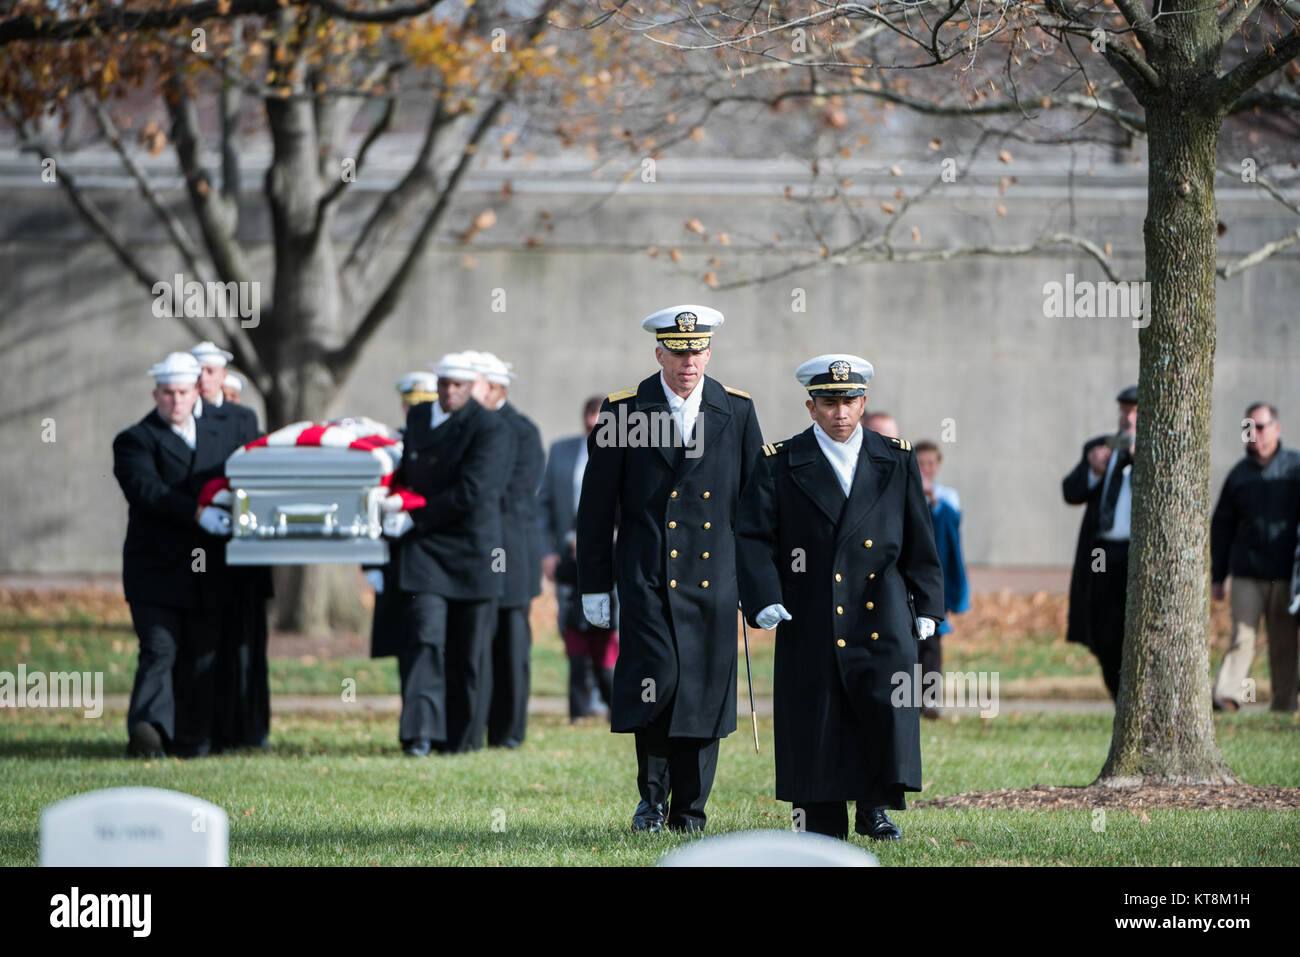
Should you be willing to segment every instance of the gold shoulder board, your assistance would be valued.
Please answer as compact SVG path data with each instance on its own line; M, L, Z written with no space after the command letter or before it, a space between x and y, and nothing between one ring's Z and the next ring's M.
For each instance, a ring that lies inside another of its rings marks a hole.
M911 451L912 445L910 441L896 438L891 438L890 441L894 443L901 451Z
M634 396L637 390L633 388L609 393L606 400L612 403Z
M770 456L775 454L784 447L784 442L778 442L780 443L768 444L764 444L762 447L765 456Z
M724 386L725 391L730 394L738 396L747 399L751 399L751 397L748 393L733 387Z

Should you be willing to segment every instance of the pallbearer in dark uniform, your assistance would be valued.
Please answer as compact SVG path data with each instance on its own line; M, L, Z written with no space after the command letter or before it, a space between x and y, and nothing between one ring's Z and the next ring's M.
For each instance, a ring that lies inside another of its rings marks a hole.
M490 747L518 748L525 738L530 680L531 630L528 616L532 598L540 592L540 544L536 516L536 495L545 465L545 453L537 426L508 401L509 386L514 377L511 366L491 353L477 353L477 364L488 386L484 404L509 426L514 446L514 464L502 499L502 525L505 567L502 594L498 602L497 621L491 647L492 680L487 730Z
M114 473L130 507L123 551L123 586L141 647L128 712L129 754L136 756L199 756L210 752L215 663L219 636L217 612L224 590L215 566L230 530L229 514L215 507L198 508L199 493L208 480L223 474L225 437L215 420L196 421L192 413L198 398L199 363L189 353L173 353L149 371L155 382L153 411L113 439Z
M407 626L401 615L400 590L397 585L396 546L390 548L390 559L384 566L365 567L365 575L375 594L372 622L371 658L379 658L399 655L405 641ZM437 400L437 377L432 372L414 371L403 376L394 384L401 398L401 413L403 424L397 431L404 434L406 419L412 407Z
M485 731L491 642L501 580L494 566L502 552L501 497L512 467L513 444L508 425L471 397L480 375L463 354L449 354L436 365L438 400L412 406L405 431L403 461L393 478L426 499L427 506L394 516L402 521L389 531L400 535L395 546L400 613L409 631L398 658L403 700L399 734L406 755L426 757L434 746L442 753L481 749Z
M611 731L635 734L640 801L632 818L635 830L702 830L717 760L719 738L736 730L737 612L733 526L738 495L759 454L761 435L753 404L747 393L725 387L705 374L713 331L723 323L722 313L708 307L685 305L661 310L641 322L657 339L655 354L662 368L635 387L608 395L588 440L589 461L583 479L577 518L578 583L587 620L600 628L610 627L610 591L618 585L620 650L614 673Z
M216 668L212 749L217 752L243 747L265 747L269 745L270 705L268 654L268 601L272 593L270 568L255 566L226 566L223 560L219 566L227 594L221 606L221 639ZM226 457L261 434L255 411L248 407L225 399L224 387L232 354L205 340L189 350L202 367L198 383L200 398L194 414L202 421L212 420L220 425L224 438L223 449Z
M920 476L910 442L881 436L859 424L873 367L860 357L833 353L808 360L796 374L806 389L813 426L786 441L766 446L741 500L737 524L740 593L747 620L763 628L777 627L774 687L776 797L794 804L795 828L840 837L848 836L847 800L856 800L856 831L874 838L892 840L901 836L885 809L904 809L904 792L921 790L919 727L920 687L911 695L918 660L916 640L932 635L944 612L942 573Z

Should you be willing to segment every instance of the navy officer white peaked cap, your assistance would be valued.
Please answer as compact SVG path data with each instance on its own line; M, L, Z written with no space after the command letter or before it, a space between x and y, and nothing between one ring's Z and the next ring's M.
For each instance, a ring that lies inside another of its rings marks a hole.
M836 396L855 397L865 395L874 371L871 363L861 357L848 354L824 354L808 360L797 369L795 375L811 396Z
M148 374L159 385L174 383L194 385L199 378L201 367L198 359L188 352L173 352L162 361L149 369Z
M643 328L655 335L659 345L673 352L700 351L709 348L713 331L724 323L725 319L721 311L701 305L684 304L659 310L643 319L641 324Z

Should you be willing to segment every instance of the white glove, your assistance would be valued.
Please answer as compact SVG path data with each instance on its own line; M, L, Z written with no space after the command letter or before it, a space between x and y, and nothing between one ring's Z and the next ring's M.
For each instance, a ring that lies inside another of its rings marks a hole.
M373 569L365 571L365 576L367 581L371 586L376 594L382 594L384 589L384 574L382 570L378 569Z
M208 533L215 536L230 536L232 529L230 513L212 505L202 508L198 516L198 524Z
M414 523L409 513L404 511L385 515L382 521L383 533L387 536L393 538L399 538L414 527Z
M782 620L790 621L792 617L782 604L778 603L767 606L755 616L755 620L759 627L765 630L769 630L775 627Z
M602 628L609 628L611 612L610 599L610 593L582 594L583 613L588 622L594 626Z
M917 633L919 639L923 640L935 634L936 624L933 619L926 617L917 617L916 622Z
M383 499L380 504L380 509L383 514L390 514L403 511L403 500L401 496L397 494L390 494Z

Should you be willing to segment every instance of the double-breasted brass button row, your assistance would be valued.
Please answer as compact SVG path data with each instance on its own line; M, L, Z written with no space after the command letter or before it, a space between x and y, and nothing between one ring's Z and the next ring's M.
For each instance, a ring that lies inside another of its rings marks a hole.
M837 645L840 647L846 647L846 640L840 637L837 641Z
M879 638L879 634L875 632L873 632L870 636L872 640L876 640Z
M677 587L677 583L675 579L671 580L670 580L669 584L671 588L675 588Z
M677 526L676 520L668 522L668 529L675 529Z
M869 581L870 579L874 579L876 577L876 573L872 572L874 573L869 573L868 577Z
M707 521L703 523L703 529L707 530L711 528L711 522Z
M710 557L710 553L706 551L701 554L701 558L706 560Z
M701 582L701 587L704 588L708 588L709 586L709 581L705 580Z
M678 497L678 491L673 489L670 493L670 498L674 498Z
M837 615L843 615L844 611L843 606L837 606L836 611Z
M866 539L863 544L867 548L872 548L873 543L871 539Z
M841 582L842 578L841 574L837 572L834 576L836 582Z
M874 602L868 601L865 606L867 610L874 610Z
M702 493L701 497L704 499L708 499L710 496L710 492L706 490Z
M678 554L678 552L675 548L670 551L670 558L676 558Z

